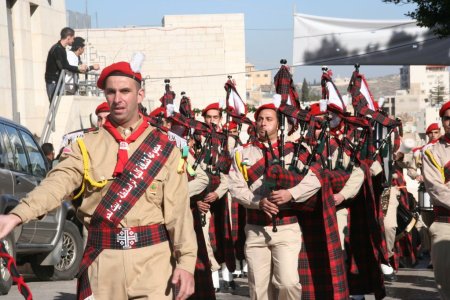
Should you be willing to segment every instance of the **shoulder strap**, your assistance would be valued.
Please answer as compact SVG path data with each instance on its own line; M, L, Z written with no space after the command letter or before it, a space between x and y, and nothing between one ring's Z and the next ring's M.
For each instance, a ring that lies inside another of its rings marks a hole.
M73 200L75 200L81 196L84 193L85 187L86 182L88 182L94 187L102 188L103 187L107 184L107 180L104 180L100 182L98 182L92 179L89 174L89 159L87 150L84 142L82 138L79 138L76 140L78 144L81 151L83 163L83 167L84 171L82 185L80 190L78 194L73 197Z
M444 183L445 181L445 177L444 168L441 166L439 164L436 160L432 153L431 153L430 149L426 149L428 150L425 150L425 154L430 160L433 164L438 170L441 175Z

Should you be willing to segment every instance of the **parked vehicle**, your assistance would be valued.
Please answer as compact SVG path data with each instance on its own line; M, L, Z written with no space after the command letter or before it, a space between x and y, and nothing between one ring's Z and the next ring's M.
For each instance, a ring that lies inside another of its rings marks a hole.
M33 270L38 278L46 280L68 280L74 278L81 261L84 247L79 224L75 217L75 210L69 201L64 201L60 207L36 220L19 226L4 239L4 243L7 250L16 259L18 266L30 262ZM17 205L19 200L41 182L49 169L48 163L46 158L30 132L26 128L11 121L0 117L0 213L5 214L9 212ZM8 293L11 287L12 279L6 268L4 261L0 260L0 295Z

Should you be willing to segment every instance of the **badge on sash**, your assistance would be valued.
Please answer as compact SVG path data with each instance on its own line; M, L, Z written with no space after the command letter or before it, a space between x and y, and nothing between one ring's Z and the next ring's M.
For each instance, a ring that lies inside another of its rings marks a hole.
M126 142L122 142L124 141L120 142L119 147L120 150L129 150L128 143Z

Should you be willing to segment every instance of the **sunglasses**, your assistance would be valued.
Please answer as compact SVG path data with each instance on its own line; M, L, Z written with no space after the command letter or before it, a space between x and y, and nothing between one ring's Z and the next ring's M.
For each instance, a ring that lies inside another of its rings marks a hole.
M442 119L442 121L450 121L450 116L443 116Z

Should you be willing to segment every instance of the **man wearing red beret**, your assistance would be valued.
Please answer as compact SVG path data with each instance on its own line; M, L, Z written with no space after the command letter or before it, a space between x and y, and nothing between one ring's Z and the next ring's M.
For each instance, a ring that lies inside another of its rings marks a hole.
M435 218L434 223L430 226L432 259L434 270L435 280L442 299L450 299L450 282L449 278L450 262L450 253L449 249L450 243L450 100L441 107L439 113L444 131L444 135L433 145L426 149L423 159L424 181L426 189L429 194L432 201Z
M104 102L97 106L95 113L97 117L97 127L102 127L106 121L107 117L110 113L110 108L108 103L106 102Z
M294 184L293 188L270 191L265 181L265 175L257 171L266 169L263 167L271 161L268 157L268 142L275 146L274 151L277 151L278 133L278 120L275 104L267 104L258 108L255 113L256 126L258 141L247 145L242 149L237 149L235 153L235 160L228 176L230 192L234 199L247 208L247 224L245 228L246 239L245 246L245 254L249 269L248 275L250 294L250 299L301 299L302 292L297 269L299 253L301 246L301 233L296 214L290 209L280 211L280 205L290 202L304 202L320 190L320 182L313 173L309 172L301 182ZM272 232L272 214L278 214L276 220L277 232ZM292 153L285 156L288 163L292 158ZM269 140L265 139L267 133Z
M0 216L0 238L4 237L18 224L27 222L40 216L60 205L62 200L80 186L84 196L83 202L77 212L79 218L89 230L85 252L78 276L77 299L187 299L194 291L193 274L196 262L197 246L189 204L187 179L185 175L177 173L177 167L181 154L168 139L167 135L148 124L138 110L138 106L144 98L144 91L141 87L142 76L136 68L131 68L130 63L119 62L106 67L102 72L97 84L103 90L111 112L103 127L94 133L88 133L63 152L61 161L47 176L37 188L26 196L16 208L7 215Z

